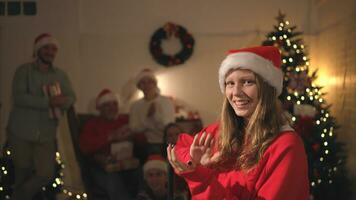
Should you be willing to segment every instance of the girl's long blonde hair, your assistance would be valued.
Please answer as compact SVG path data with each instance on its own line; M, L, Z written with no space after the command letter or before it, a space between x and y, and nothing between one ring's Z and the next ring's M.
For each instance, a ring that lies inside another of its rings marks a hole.
M217 164L221 166L229 163L233 163L235 167L244 171L247 171L254 167L258 162L267 148L275 138L279 135L282 124L283 125L288 121L283 117L281 105L276 94L276 89L264 81L259 75L255 73L256 77L256 82L258 90L258 102L255 110L252 114L248 122L245 122L243 118L236 115L234 110L225 96L223 104L221 115L220 131L218 147L221 154L221 157Z

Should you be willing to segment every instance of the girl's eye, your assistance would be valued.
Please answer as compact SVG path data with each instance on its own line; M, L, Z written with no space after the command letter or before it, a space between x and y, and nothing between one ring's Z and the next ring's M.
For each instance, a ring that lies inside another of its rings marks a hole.
M232 81L228 81L225 83L226 87L230 87L234 85L234 82Z
M253 80L244 80L243 83L243 85L247 85L247 86L255 84L255 81Z

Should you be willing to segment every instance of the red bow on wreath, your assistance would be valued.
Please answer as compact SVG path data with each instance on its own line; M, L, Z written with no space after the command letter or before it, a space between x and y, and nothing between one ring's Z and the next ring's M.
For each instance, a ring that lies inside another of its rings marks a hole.
M176 25L173 23L169 22L165 24L163 28L165 31L168 37L172 37L173 35L177 37L176 33L177 33L178 28L177 25Z

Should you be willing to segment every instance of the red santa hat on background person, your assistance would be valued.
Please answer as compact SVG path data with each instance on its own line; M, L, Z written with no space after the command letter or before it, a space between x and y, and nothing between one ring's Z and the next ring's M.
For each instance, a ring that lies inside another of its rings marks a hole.
M143 78L149 78L155 81L156 83L157 81L157 79L155 75L153 70L148 68L146 68L142 70L136 77L136 85L138 88L138 85Z
M283 85L283 73L281 69L281 55L278 48L271 46L260 46L254 47L241 49L237 50L230 50L227 56L223 61L219 69L219 82L220 88L222 93L225 93L225 81L226 75L230 70L235 69L246 69L250 70L259 75L267 82L276 89L276 95L278 96L281 94Z
M58 49L59 48L59 44L58 42L51 34L47 33L43 33L41 34L35 38L34 45L33 57L37 57L37 53L39 49L46 45L51 44L55 45Z
M146 162L143 167L144 175L146 175L147 171L151 169L155 169L163 171L166 173L168 173L168 165L166 161L161 155L157 154L153 154L148 157Z
M118 102L118 100L117 95L112 92L111 90L107 89L103 89L98 95L96 99L96 109L99 109L100 106L105 103L114 101L117 102Z

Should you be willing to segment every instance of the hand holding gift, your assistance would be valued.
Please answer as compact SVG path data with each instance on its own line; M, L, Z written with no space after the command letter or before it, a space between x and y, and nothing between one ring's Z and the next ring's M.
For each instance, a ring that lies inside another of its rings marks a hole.
M54 96L50 98L50 105L53 107L61 107L68 101L68 97L61 95L57 95L59 96Z
M61 115L61 112L60 107L61 107L66 103L67 99L67 97L63 96L61 90L59 82L54 82L56 83L52 84L43 85L43 91L45 96L49 97L49 103L51 107L49 111L49 114L50 118L59 119Z

